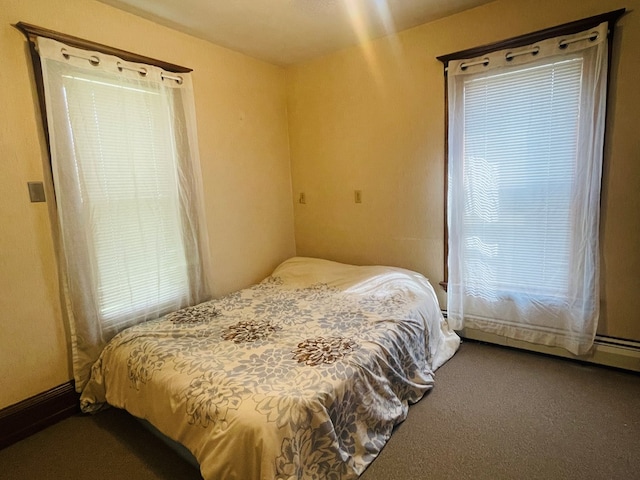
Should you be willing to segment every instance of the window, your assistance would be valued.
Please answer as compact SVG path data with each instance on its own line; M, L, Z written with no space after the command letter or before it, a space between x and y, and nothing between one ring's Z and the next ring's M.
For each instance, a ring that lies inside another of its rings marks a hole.
M170 96L157 88L124 82L118 78L111 79L80 70L72 71L63 63L61 71L55 71L56 66L48 67L48 76L59 80L58 92L61 96L60 114L70 135L71 155L59 159L55 170L56 184L65 185L67 175L76 189L59 189L57 196L61 204L66 205L66 195L78 196L71 211L64 208L59 211L63 217L74 216L81 218L88 248L87 260L95 269L96 306L100 321L117 330L119 322L132 323L139 317L145 317L149 308L163 311L186 302L189 295L188 270L181 230L176 158L172 143L174 136L171 123Z
M206 258L207 239L201 205L201 186L195 134L195 121L190 76L184 68L177 74L151 64L128 61L114 55L62 43L52 38L30 38L37 48L42 75L41 81L50 151L60 249L58 257L71 331L76 387L81 390L88 378L90 368L107 341L124 328L203 301L209 298Z
M514 295L520 293L534 292L550 302L554 296L566 297L571 279L572 196L577 174L576 155L583 61L580 56L464 80L463 188L464 202L463 218L467 239L464 245L464 274L468 287L483 295Z
M447 226L448 230L448 316L454 328L470 327L525 341L563 347L576 354L586 353L593 343L599 311L598 229L607 81L609 17L617 18L622 12L597 17L529 36L529 44L520 39L466 56L464 52L441 58L447 64L448 146Z

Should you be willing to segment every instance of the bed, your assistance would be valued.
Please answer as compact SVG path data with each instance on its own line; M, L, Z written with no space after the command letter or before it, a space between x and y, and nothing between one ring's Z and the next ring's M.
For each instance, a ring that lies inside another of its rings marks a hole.
M120 332L104 349L80 398L83 412L95 412L108 405L121 408L146 421L167 436L185 446L196 457L204 479L356 479L380 452L396 425L405 419L410 406L434 386L434 371L454 354L460 341L443 320L433 288L422 275L405 269L376 266L355 266L317 259L297 257L285 261L261 283L212 301L184 309Z

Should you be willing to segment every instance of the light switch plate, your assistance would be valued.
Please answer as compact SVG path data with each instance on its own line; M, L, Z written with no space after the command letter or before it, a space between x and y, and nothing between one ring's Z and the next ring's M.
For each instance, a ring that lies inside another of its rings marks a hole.
M43 184L42 182L28 182L29 195L31 202L44 202L46 201Z

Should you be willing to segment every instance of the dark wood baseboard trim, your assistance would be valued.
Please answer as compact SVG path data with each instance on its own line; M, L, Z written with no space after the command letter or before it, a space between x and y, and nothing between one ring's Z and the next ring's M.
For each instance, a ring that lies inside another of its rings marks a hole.
M61 420L79 412L79 395L75 390L75 385L73 380L58 386L0 410L0 450L37 432Z

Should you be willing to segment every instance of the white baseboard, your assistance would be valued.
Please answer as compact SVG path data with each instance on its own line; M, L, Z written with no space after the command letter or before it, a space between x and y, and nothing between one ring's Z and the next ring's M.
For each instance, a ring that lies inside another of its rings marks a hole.
M589 355L578 356L574 355L562 348L534 344L524 341L516 340L470 328L466 328L458 332L461 337L501 345L547 354L628 370L640 372L640 342L618 339L610 337L596 336L593 351Z

